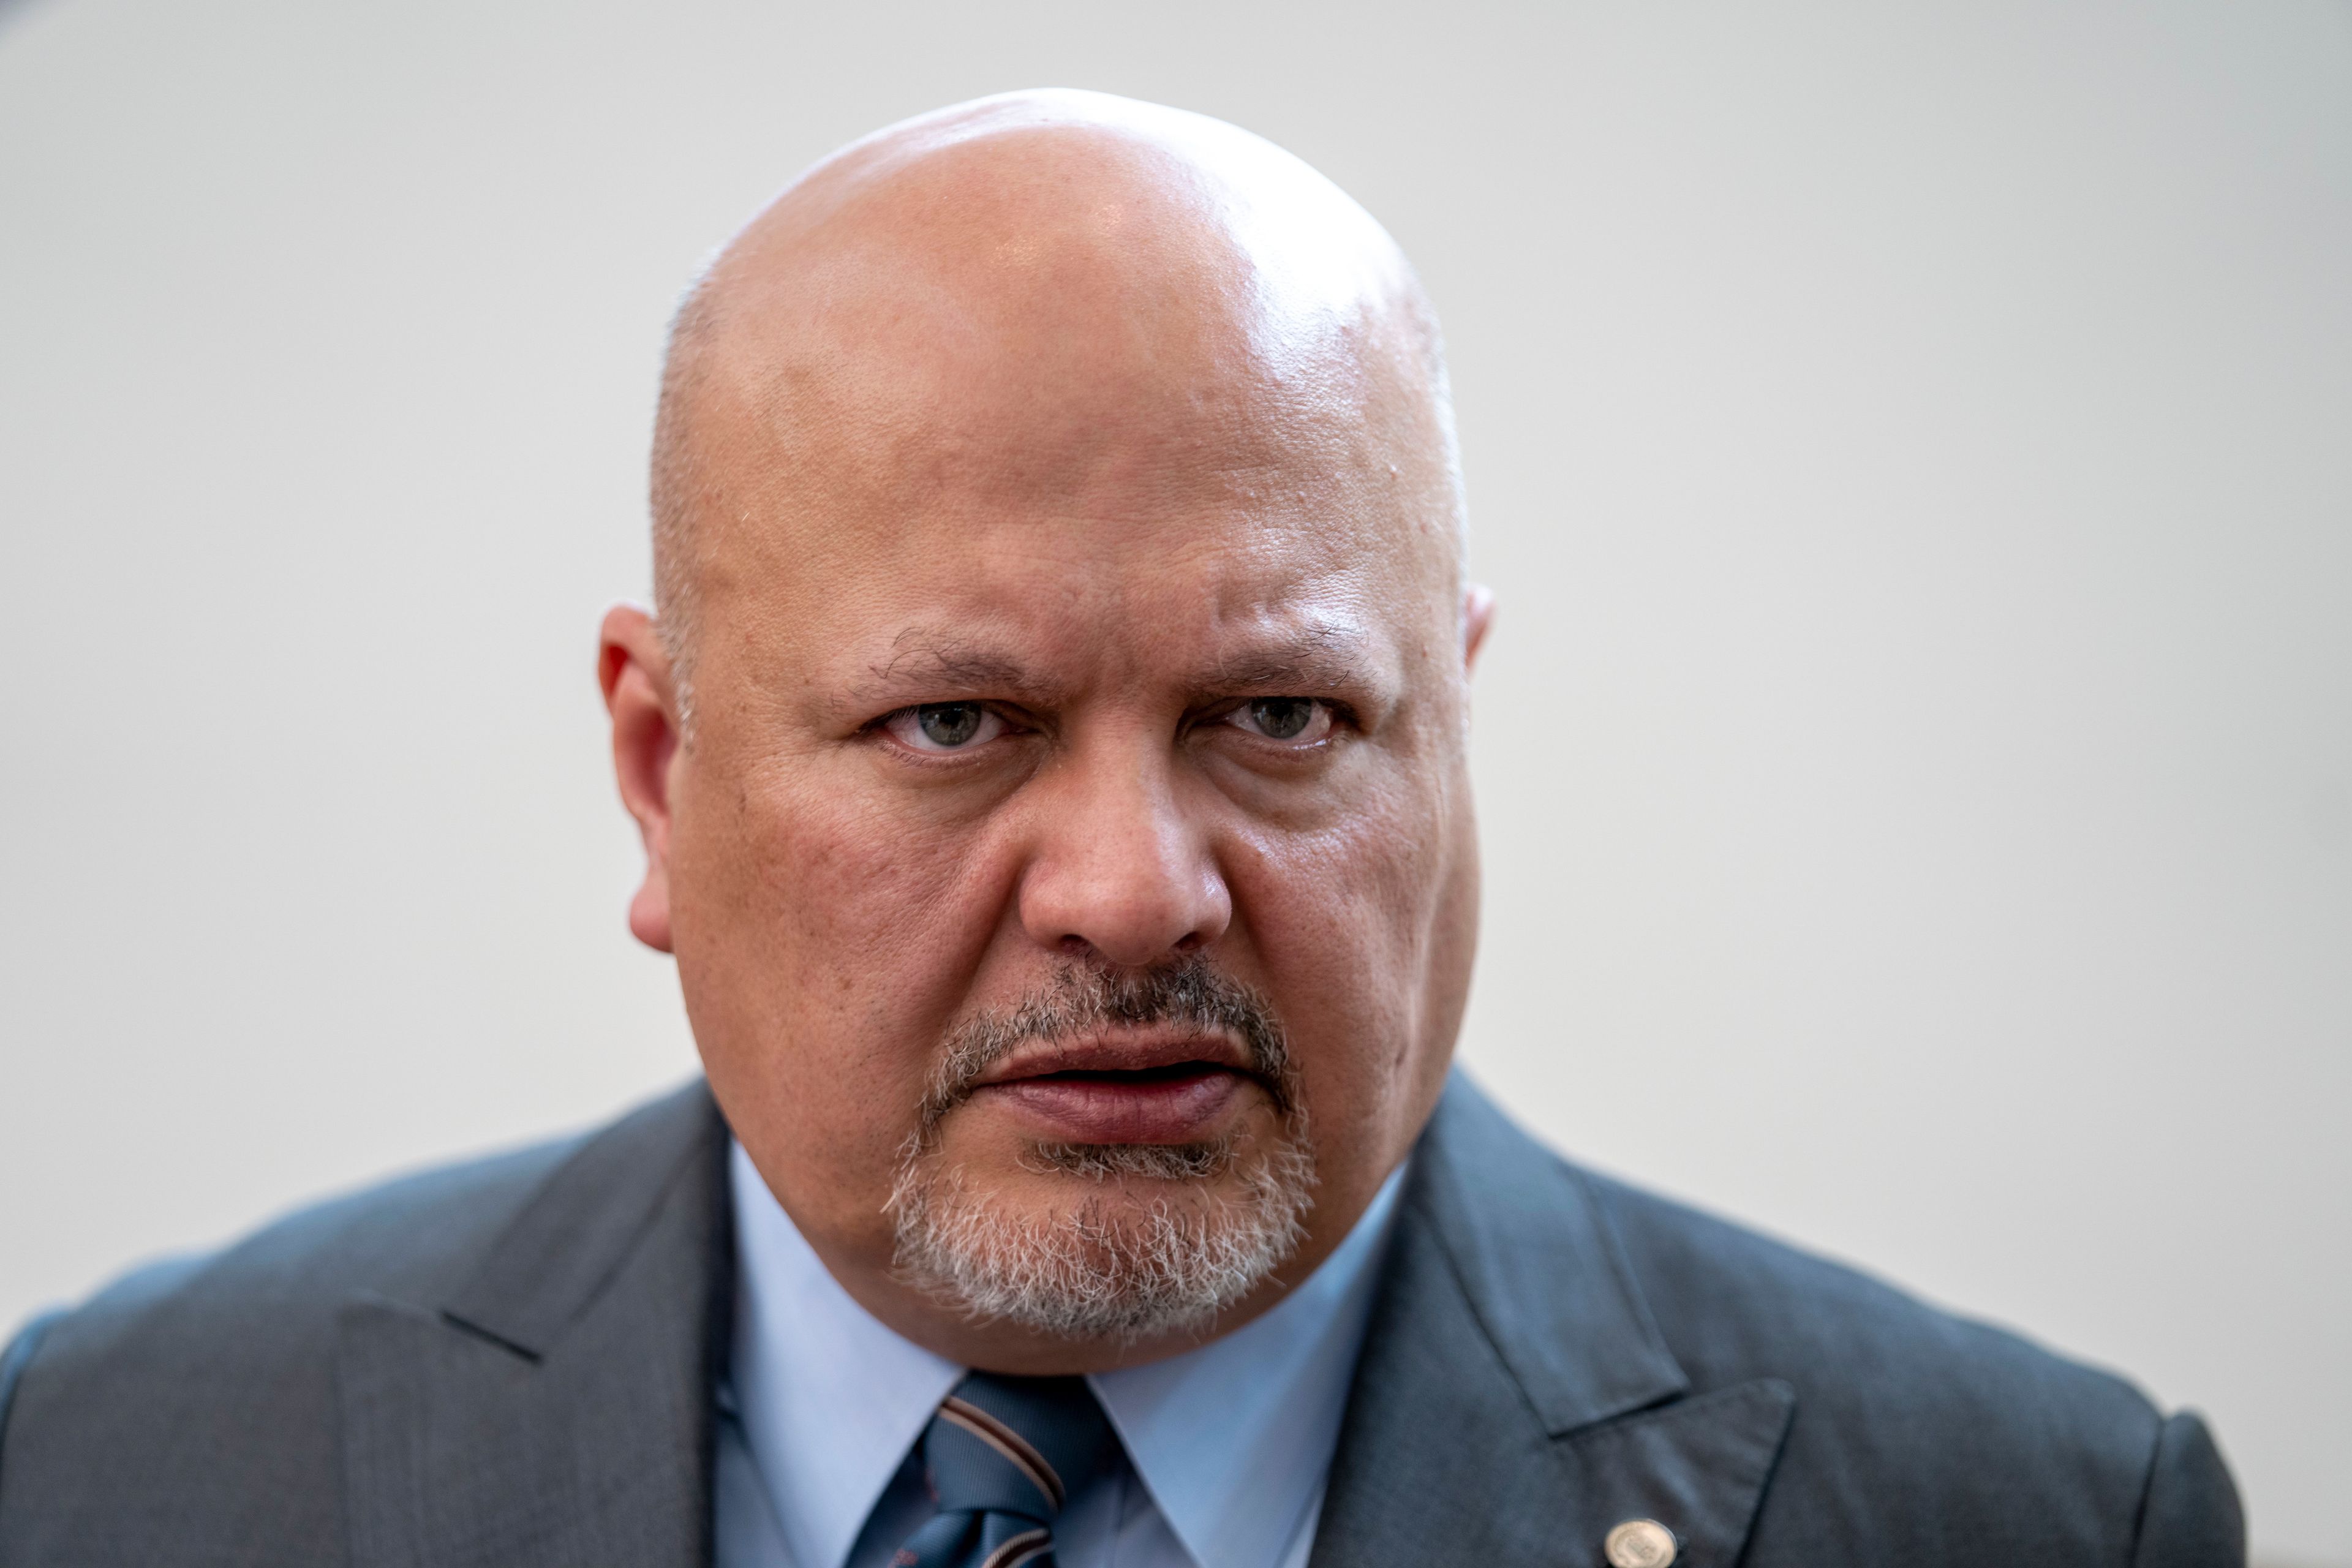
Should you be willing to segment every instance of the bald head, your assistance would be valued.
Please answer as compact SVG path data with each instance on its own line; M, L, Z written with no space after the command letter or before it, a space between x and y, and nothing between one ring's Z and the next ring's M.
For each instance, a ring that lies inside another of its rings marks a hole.
M705 607L776 562L742 534L879 525L928 513L950 493L964 506L1041 509L1115 527L1156 497L1178 507L1210 490L1259 507L1275 528L1311 501L1390 524L1364 544L1438 561L1431 588L1453 597L1463 510L1437 325L1406 261L1383 230L1343 192L1291 154L1222 121L1101 94L1049 90L990 98L905 121L843 149L793 183L722 250L680 308L666 367L652 469L656 602L681 696Z

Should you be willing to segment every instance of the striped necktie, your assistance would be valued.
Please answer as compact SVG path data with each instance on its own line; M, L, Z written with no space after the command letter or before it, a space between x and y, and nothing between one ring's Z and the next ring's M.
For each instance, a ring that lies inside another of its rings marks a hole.
M1068 1495L1102 1469L1117 1453L1117 1436L1082 1377L1015 1377L974 1372L942 1402L921 1439L927 1479L940 1510L894 1558L895 1568L1054 1568L1053 1524Z

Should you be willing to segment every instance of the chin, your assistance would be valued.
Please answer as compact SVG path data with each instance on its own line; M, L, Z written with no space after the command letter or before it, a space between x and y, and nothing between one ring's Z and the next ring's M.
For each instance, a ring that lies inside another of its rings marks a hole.
M1295 1124L1273 1139L1231 1135L1182 1144L1023 1142L1005 1167L991 1172L957 1161L948 1146L908 1152L889 1199L898 1276L974 1321L1007 1323L1068 1341L1124 1342L1206 1332L1289 1259L1304 1239L1317 1179L1311 1150Z

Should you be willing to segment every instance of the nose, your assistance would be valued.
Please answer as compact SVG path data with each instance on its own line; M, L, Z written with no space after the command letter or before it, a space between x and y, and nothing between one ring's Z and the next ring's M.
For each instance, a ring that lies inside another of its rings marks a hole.
M1032 851L1019 887L1019 916L1028 936L1041 945L1072 955L1090 954L1116 966L1146 967L1213 942L1232 922L1232 898L1201 823L1189 819L1181 804L1176 762L1164 744L1139 736L1064 755L1035 798Z

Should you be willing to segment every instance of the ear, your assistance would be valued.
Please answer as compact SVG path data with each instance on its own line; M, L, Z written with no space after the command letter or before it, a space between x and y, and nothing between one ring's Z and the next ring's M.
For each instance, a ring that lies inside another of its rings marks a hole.
M1465 674L1473 669L1492 622L1495 609L1495 594L1485 585L1472 584L1465 587L1462 620L1464 634L1464 662Z
M631 900L628 915L631 932L651 949L673 952L668 878L673 770L680 756L679 735L668 658L645 609L622 604L608 611L602 625L597 675L611 721L614 762L622 802L640 827L647 860L644 881Z

